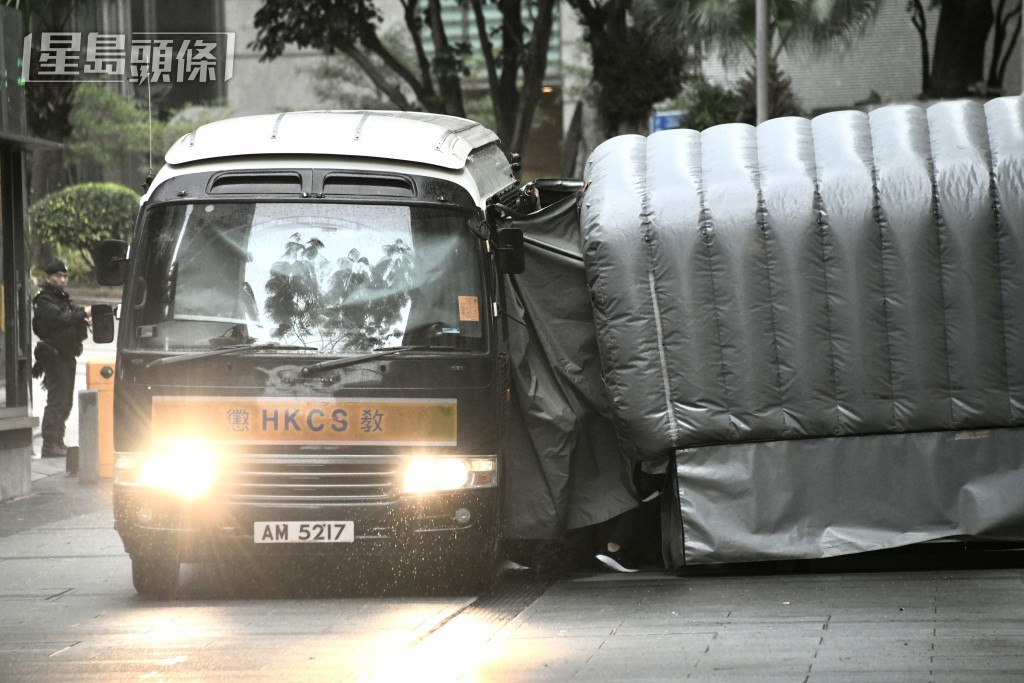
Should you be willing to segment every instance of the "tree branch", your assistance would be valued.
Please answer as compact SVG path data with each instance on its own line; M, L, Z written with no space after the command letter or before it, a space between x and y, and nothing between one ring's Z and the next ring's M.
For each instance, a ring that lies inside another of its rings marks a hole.
M912 13L911 21L918 33L921 53L922 67L921 95L925 96L931 91L931 78L930 55L927 32L927 22L924 8L920 0L909 0L905 10Z
M409 85L416 97L426 107L433 97L432 85L429 81L425 82L420 79L381 42L375 31L362 33L359 40L363 47L380 58L388 68L394 72L401 80ZM377 86L381 88L397 105L399 101L391 97L392 83L386 89L380 85L372 72L367 69L364 64L372 63L363 54L360 59L356 59L355 54L359 50L354 46L342 50L355 60ZM377 78L384 78L374 64L373 69L377 72ZM404 108L411 108L407 102Z
M570 0L570 3L576 10L580 14L584 24L589 27L602 24L604 12L598 3L587 0Z
M439 107L441 113L457 116L465 116L461 86L461 79L458 71L461 67L460 60L456 55L449 42L441 14L440 0L428 0L427 20L434 48L434 55L432 73L436 79L439 96Z
M539 102L543 86L543 81L547 65L547 48L550 38L554 8L554 0L538 0L538 13L533 26L533 31L529 44L524 52L523 65L523 88L511 144L515 145L514 150L521 150L527 139L536 108Z
M489 86L492 92L497 92L498 88L498 76L493 47L487 28L483 10L483 4L481 0L470 0L474 16L478 38L480 42L481 50L484 60Z
M342 50L342 52L354 61L370 79L376 87L388 97L398 109L407 110L412 108L400 89L386 79L381 71L373 61L361 50L353 46Z
M499 120L499 128L505 136L504 141L507 145L513 145L515 112L520 105L518 98L519 69L522 59L522 47L525 30L521 15L521 4L519 0L498 0L498 4L504 18L501 29L502 42L500 53L500 72L498 76L498 91L493 96L501 101L502 111Z
M1022 5L1018 3L1017 7L1006 15L1003 21L999 22L1003 27L1007 26L1014 17L1018 19L1012 35L1000 59L997 74L997 86L1001 89L1010 58L1018 41L1022 29L1021 20ZM1000 53L993 50L993 63L994 65Z
M407 31L413 43L413 47L420 74L420 79L425 91L429 92L431 98L435 95L429 61L423 43L421 28L421 22L418 12L418 0L402 0L404 21Z

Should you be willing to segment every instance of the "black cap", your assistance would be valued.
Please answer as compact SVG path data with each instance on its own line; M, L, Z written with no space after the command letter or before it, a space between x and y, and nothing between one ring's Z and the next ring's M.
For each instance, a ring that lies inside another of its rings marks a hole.
M52 275L60 272L67 273L67 268L63 261L59 260L55 260L44 267L44 271L46 275Z

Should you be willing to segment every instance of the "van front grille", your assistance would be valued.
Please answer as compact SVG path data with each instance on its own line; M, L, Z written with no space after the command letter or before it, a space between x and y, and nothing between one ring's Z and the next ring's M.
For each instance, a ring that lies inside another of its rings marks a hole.
M249 457L223 464L219 473L218 496L227 502L240 503L325 503L386 502L396 498L398 492L399 460L359 459L342 457L313 459L278 456L261 458Z

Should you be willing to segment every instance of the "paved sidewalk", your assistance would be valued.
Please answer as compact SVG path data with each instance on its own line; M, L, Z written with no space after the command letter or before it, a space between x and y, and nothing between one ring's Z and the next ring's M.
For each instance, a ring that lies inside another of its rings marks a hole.
M36 454L31 461L31 478L33 482L58 474L66 474L66 458L41 458L38 456L39 450L39 443L35 443L34 449ZM34 439L39 440L38 434Z
M32 459L32 491L30 495L0 503L0 539L27 532L37 541L44 543L57 542L66 536L67 526L75 518L84 514L98 513L105 520L103 525L113 531L112 496L112 484L110 479L100 479L96 484L83 484L78 477L69 475L65 471L65 462L63 458ZM0 552L0 576L4 576L3 557ZM0 672L0 681L5 679ZM3 657L0 650L0 662Z
M551 578L541 591L530 591L513 616L485 603L457 611L374 660L370 674L355 676L362 664L349 666L351 680L552 682L701 681L805 683L903 681L931 683L1024 681L1024 562L1017 552L959 560L940 546L930 546L910 555L889 555L887 560L850 557L838 563L797 563L787 572L774 565L709 567L680 576L651 570L629 575L605 572ZM292 599L293 593L223 588L207 565L185 565L178 598L165 602L139 601L131 586L131 566L113 527L110 480L89 486L54 470L57 460L36 461L43 477L34 484L34 495L0 504L0 615L0 659L4 681L77 680L131 681L147 675L160 679L342 680L357 638L389 636L396 630L381 631L381 617L410 610L410 598L366 599L364 595L336 595L313 575L294 574L297 585L313 586L312 599ZM293 656L294 668L287 668L280 656ZM352 605L366 604L366 611L352 612Z
M1024 617L1020 606L1024 593L1021 569L941 570L934 571L852 572L840 574L736 575L677 578L658 574L598 575L559 581L478 652L467 680L536 681L703 681L813 683L817 681L919 681L923 683L977 681L1019 681L1024 679Z

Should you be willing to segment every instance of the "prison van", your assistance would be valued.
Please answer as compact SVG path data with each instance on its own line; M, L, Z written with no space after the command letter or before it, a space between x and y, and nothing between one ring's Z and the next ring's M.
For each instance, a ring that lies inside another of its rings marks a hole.
M500 220L501 206L517 193L517 177L492 131L474 122L448 116L394 112L301 112L238 118L204 125L175 143L145 194L131 244L106 240L96 251L99 283L124 286L118 309L94 311L96 341L112 341L117 316L117 358L114 390L114 522L132 561L133 582L140 595L170 594L178 584L180 564L230 557L262 558L315 555L456 567L477 579L492 574L499 542L504 420L509 399L506 322L502 316L502 274L522 269L522 233Z

